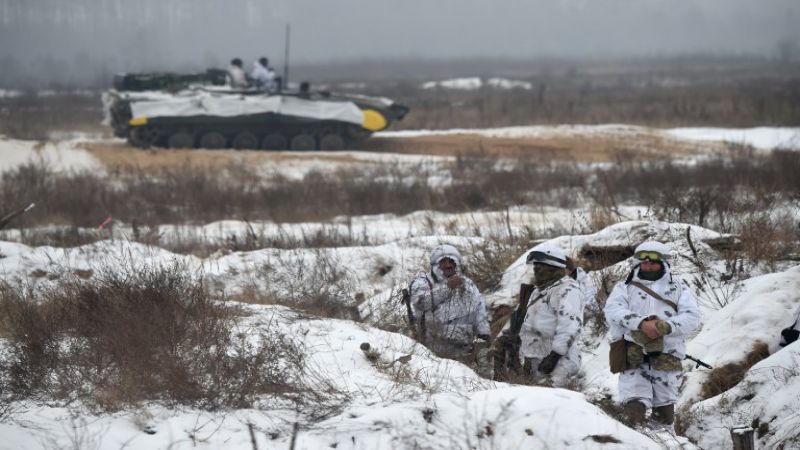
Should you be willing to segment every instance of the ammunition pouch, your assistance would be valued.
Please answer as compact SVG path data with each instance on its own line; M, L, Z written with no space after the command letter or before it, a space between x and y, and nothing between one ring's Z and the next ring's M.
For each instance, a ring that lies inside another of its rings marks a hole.
M652 352L648 352L639 345L634 343L627 343L627 362L627 366L626 370L634 369L645 363L649 364L650 368L662 371L682 371L682 364L680 359L672 355L664 353L660 351Z
M627 346L627 368L628 370L636 368L643 364L645 362L646 356L642 347L635 343L630 343L626 342Z
M674 356L669 354L661 353L654 356L648 356L651 368L656 370L665 371L679 371L683 370L681 360Z
M611 373L619 373L627 370L627 341L620 339L611 343L609 353L609 365Z

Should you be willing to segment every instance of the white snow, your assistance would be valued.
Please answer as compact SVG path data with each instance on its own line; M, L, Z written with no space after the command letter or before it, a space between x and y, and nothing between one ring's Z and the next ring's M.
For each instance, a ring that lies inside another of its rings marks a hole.
M748 146L764 150L769 150L777 148L800 150L800 128L776 127L758 127L756 128L737 129L727 128L679 128L666 130L667 134L683 139L703 141L721 141Z
M693 405L689 411L696 420L687 431L687 435L695 439L702 448L733 448L729 430L741 426L754 426L754 422L766 425L766 430L763 435L759 432L757 448L778 449L800 448L800 430L798 426L800 405L800 340L792 344L756 364L748 370L743 380L732 389L720 395Z
M584 394L549 388L513 386L484 380L463 364L437 358L407 337L348 321L328 319L304 320L286 307L249 305L252 314L240 323L240 331L250 333L268 326L290 332L308 348L312 370L352 398L342 412L321 422L303 425L296 448L410 448L425 441L433 448L469 448L470 444L492 448L545 447L578 448L692 448L683 441L664 442L658 433L641 434L616 422L586 400L615 394L616 377L607 371L607 344L603 336L584 339ZM500 231L504 228L500 213L450 215L423 212L402 216L373 216L353 219L351 226L375 241L365 246L316 249L267 249L201 258L174 254L160 248L114 239L70 249L26 246L0 240L0 273L7 282L23 281L33 288L57 282L75 270L98 270L104 267L127 271L143 265L177 265L192 273L201 268L212 291L234 294L247 287L268 285L263 268L270 267L272 279L292 278L292 267L315 268L315 262L326 259L345 269L343 294L362 292L367 298L360 308L371 324L403 312L394 292L426 264L427 254L437 243L448 242L467 250L483 238L469 234L467 226ZM287 448L295 413L281 410L243 410L215 414L187 409L167 410L157 405L144 406L141 410L94 416L76 406L79 416L61 406L20 405L14 421L0 424L0 431L13 448L36 448L44 438L64 445L76 432L96 440L101 448L116 448L126 441L132 449L172 446L183 449L197 444L188 435L202 436L206 448L251 448L246 423L255 423L259 448ZM745 280L741 295L719 311L707 311L702 331L689 343L689 353L714 365L740 360L754 340L763 339L774 351L779 331L800 307L800 265L786 271ZM796 344L751 369L744 385L723 395L751 398L742 401L766 420L777 416L771 442L790 432L800 419L787 413L797 406L798 377L780 379L779 375L798 367L788 355L797 350ZM596 233L567 235L550 240L572 255L588 245L599 247L630 246L647 238L670 242L676 254L675 273L690 282L696 271L686 237L687 224L640 221L619 223ZM499 290L485 294L489 304L510 304L520 282L529 277L523 254L506 271ZM690 226L694 245L703 259L714 261L719 257L702 241L722 236L713 230ZM573 220L575 212L553 210L538 217L527 210L512 211L513 222ZM210 237L240 232L247 225L227 220L194 230ZM725 433L690 428L689 434L706 448L717 448L725 442ZM688 406L708 372L703 369L689 371L681 405ZM623 278L630 266L627 260L590 275ZM439 227L452 220L464 221L463 236L445 236ZM288 234L303 234L313 224L289 225L268 224ZM369 363L358 346L366 341L381 354L377 363ZM715 409L717 397L690 407ZM708 419L695 426L715 426L722 418ZM593 436L601 441L609 435L621 443L597 443ZM146 426L157 432L151 435L141 431ZM378 273L378 267L392 267L387 273ZM410 355L410 361L400 363L398 358ZM774 375L782 382L770 382Z
M81 140L50 142L40 143L31 141L8 139L0 135L0 173L27 163L43 163L52 170L59 171L65 171L85 169L90 170L102 170L102 165L85 150L81 149L78 144Z
M511 89L521 89L528 90L532 89L532 83L524 81L495 77L490 78L484 81L479 77L465 77L436 81L430 81L426 82L421 85L421 89L435 89L439 88L443 89L462 90L477 90L484 86L496 89L510 90Z
M800 128L772 128L730 129L688 128L665 130L628 125L608 124L604 125L576 125L528 126L481 129L417 130L378 132L375 136L395 138L407 138L466 134L483 136L489 138L530 138L587 137L600 136L612 138L616 137L644 135L655 136L662 135L666 138L694 142L730 142L747 145L766 150L775 148L800 149ZM305 153L291 152L273 152L266 154L262 173L276 173L291 179L299 179L312 171L333 171L343 167L352 168L383 164L418 165L434 170L437 164L453 161L455 157L441 156L346 151ZM56 134L52 135L56 142L42 143L11 139L0 136L0 173L30 161L44 161L56 170L101 169L99 162L80 146L87 141L119 143L119 139L101 140L99 135L85 134ZM273 164L270 158L281 158L281 164ZM69 136L68 140L59 139Z
M422 89L432 89L439 88L465 90L475 90L480 88L483 84L480 77L465 77L439 81L434 81L426 82L421 85Z
M519 89L528 90L532 89L532 83L524 81L493 77L494 78L490 78L486 81L486 85L494 88L501 89Z
M693 142L725 142L752 146L757 149L770 150L775 148L800 149L800 127L765 127L738 129L710 128L687 128L663 129L621 124L606 124L602 125L557 125L523 126L482 129L414 130L392 131L376 133L384 137L413 137L455 135L463 134L497 138L552 138L570 136L632 136L643 134Z
M292 295L286 280L313 286L314 268L325 261L342 270L341 280L329 288L348 306L357 303L366 323L320 318L309 321L285 306L246 305L251 315L243 318L236 331L251 335L268 327L289 332L308 349L308 360L313 373L346 394L350 400L342 411L320 422L302 424L296 449L384 449L441 448L687 448L694 446L666 434L627 428L589 402L605 396L615 397L616 377L608 372L606 336L583 336L584 393L539 387L516 386L484 380L461 363L440 359L408 337L375 328L387 320L402 320L403 310L396 295L414 273L426 269L428 251L440 242L460 247L468 260L489 236L522 235L525 229L560 230L565 235L549 240L573 256L586 247L631 247L647 238L668 242L675 252L674 273L697 290L704 316L701 330L688 342L688 353L716 367L741 360L757 339L767 343L773 355L749 369L743 381L721 395L700 402L698 395L710 372L686 362L687 374L678 407L690 417L687 435L704 448L730 448L729 427L759 420L770 428L757 441L763 448L799 447L800 342L778 351L779 331L793 322L800 310L800 266L776 268L743 281L724 305L713 305L710 297L734 286L720 281L726 260L705 242L726 235L690 224L651 221L645 207L630 206L619 209L629 220L586 235L589 211L545 207L513 208L505 211L452 214L421 210L404 216L384 215L338 218L328 223L248 223L226 220L200 226L172 225L155 228L163 246L190 235L214 244L233 238L242 239L251 231L265 240L301 239L321 233L352 242L352 246L323 248L265 249L247 252L217 253L204 259L126 240L133 231L124 223L99 234L108 239L75 248L33 247L0 240L0 278L7 283L20 282L34 289L55 284L77 271L130 270L145 266L176 265L191 273L202 272L211 292L236 296L249 288L288 297ZM247 423L254 424L259 448L288 449L296 412L269 408L214 412L146 404L135 410L95 415L81 406L19 402L11 419L0 422L1 447L25 449L68 447L78 439L84 447L145 449L154 448L252 448ZM42 144L0 138L0 172L40 157L59 170L100 169L99 164L75 141ZM294 176L313 170L332 170L385 164L433 166L449 159L414 155L375 154L363 152L320 152L302 156L275 171ZM488 130L449 130L441 133L483 132L488 136L546 136L550 133L606 134L663 132L641 127L608 125L598 126L525 127ZM489 305L513 305L520 283L531 277L523 252L505 270L499 289L484 294ZM771 148L793 129L762 129L739 130L756 148ZM590 273L596 283L605 278L617 282L629 272L630 260ZM705 131L694 135L682 129L673 138L727 140L732 134ZM381 354L378 362L370 363L358 347L366 341ZM19 230L5 230L0 239L18 238ZM419 132L381 133L381 135L412 136ZM689 228L696 256L686 239ZM601 443L610 436L619 442ZM308 270L298 275L297 266Z

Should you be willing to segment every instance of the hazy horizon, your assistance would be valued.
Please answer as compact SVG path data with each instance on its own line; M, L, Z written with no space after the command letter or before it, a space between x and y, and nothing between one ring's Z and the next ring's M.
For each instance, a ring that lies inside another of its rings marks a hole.
M456 0L390 2L378 0L278 0L267 3L256 0L141 0L129 3L123 0L0 0L0 58L17 63L6 77L79 78L95 73L223 66L235 55L249 62L265 54L277 68L283 66L286 23L291 25L291 61L293 65L332 63L357 60L450 60L485 58L519 60L548 58L557 59L670 57L689 54L775 56L783 44L800 45L800 3L793 0L684 0L678 3L664 0L605 0L601 2L584 0L500 0L496 2Z

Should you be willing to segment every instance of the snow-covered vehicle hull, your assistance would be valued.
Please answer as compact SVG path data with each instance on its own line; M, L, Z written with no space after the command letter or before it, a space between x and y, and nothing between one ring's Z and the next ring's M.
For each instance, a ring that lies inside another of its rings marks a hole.
M198 148L226 148L249 149L338 150L370 136L373 132L382 130L406 115L409 109L386 98L320 93L284 92L270 95L252 91L237 91L222 87L196 87L172 93L164 91L128 91L110 90L104 94L105 122L113 128L116 136L127 138L131 144L138 147Z

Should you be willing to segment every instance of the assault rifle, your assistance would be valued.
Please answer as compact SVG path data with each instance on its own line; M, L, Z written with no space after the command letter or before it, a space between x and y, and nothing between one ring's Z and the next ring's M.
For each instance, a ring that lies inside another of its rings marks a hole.
M2 229L12 220L30 210L35 207L35 203L31 203L25 207L12 212L6 215L0 219L0 229Z
M706 363L690 355L686 354L684 359L690 360L696 363L698 367L702 366L703 367L714 370L713 369L713 367Z
M502 378L509 370L517 374L521 367L519 356L520 339L519 334L527 312L528 304L528 300L535 287L533 284L524 284L520 284L519 303L516 309L511 315L509 328L497 339L497 347L495 351L495 376Z

